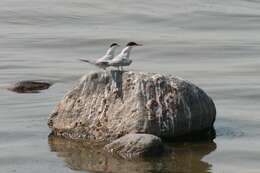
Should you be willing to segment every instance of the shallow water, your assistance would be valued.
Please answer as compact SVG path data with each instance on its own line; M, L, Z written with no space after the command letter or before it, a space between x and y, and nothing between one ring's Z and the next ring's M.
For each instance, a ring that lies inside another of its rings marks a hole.
M199 173L204 172L217 173L221 172L258 173L260 168L260 118L259 114L260 106L260 68L260 48L260 2L252 0L230 0L222 1L212 0L156 1L118 0L111 2L103 0L99 1L79 0L1 0L0 5L0 134L0 172L17 172L21 173L36 172L75 172L108 171L117 172L131 170L131 172L180 172ZM103 54L109 44L116 41L123 45L130 40L143 43L143 47L134 49L132 55L133 63L129 70L157 72L176 75L191 81L205 90L214 100L218 111L216 125L217 138L212 142L170 144L176 152L169 157L164 157L157 160L148 160L136 162L121 161L114 159L107 170L94 164L100 160L101 166L106 157L95 154L91 157L91 152L95 152L78 143L56 139L59 145L53 144L48 138L47 118L54 106L82 75L96 68L78 61L79 58L86 58L95 59ZM14 81L31 79L49 80L55 83L50 89L37 94L18 94L7 91L3 88Z

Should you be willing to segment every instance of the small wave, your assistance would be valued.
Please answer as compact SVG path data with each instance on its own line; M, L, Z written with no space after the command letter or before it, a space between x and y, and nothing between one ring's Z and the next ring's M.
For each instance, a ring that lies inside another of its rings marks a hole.
M245 135L244 132L238 129L237 129L230 127L220 127L216 128L216 136L219 137L227 137L231 138L229 137L234 138L241 137Z

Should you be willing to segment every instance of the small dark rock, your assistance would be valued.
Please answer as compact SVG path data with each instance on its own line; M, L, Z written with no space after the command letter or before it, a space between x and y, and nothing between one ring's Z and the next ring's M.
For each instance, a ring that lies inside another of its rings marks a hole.
M42 81L20 81L9 87L8 86L8 90L13 91L19 93L32 93L39 92L39 90L43 90L48 89L51 85L51 83Z

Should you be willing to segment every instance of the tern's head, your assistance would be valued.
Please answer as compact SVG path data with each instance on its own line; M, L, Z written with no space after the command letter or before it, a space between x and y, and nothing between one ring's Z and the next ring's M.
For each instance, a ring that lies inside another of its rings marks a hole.
M138 46L142 46L142 44L140 44L133 42L129 42L129 44L128 42L126 46L132 46L130 47Z
M120 46L118 43L112 43L106 53L106 55L112 56L113 57L116 50L116 48Z
M112 48L115 48L121 46L117 43L113 43L109 46Z

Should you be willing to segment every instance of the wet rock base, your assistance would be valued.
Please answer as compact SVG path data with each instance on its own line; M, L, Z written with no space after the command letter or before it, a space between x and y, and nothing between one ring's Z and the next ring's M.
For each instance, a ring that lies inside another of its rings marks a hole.
M104 147L105 150L111 153L116 154L123 158L128 159L138 157L153 156L157 155L157 156L162 154L164 150L164 146L160 138L156 136L148 134L128 134L108 144Z

